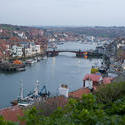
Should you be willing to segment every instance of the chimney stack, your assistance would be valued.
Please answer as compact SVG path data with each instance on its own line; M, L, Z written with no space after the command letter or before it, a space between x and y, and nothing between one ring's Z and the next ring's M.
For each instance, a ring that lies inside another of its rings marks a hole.
M68 98L68 95L69 89L67 85L62 84L59 88L58 91L59 89L59 95L62 95Z

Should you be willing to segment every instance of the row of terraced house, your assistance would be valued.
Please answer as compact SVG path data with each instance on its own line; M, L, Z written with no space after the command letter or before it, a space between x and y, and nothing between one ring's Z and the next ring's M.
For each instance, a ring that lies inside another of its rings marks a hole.
M18 27L21 29L19 30L11 30L11 31L6 29L2 29L0 26L0 61L3 60L7 59L11 57L13 58L14 57L23 57L32 56L34 55L43 53L44 51L47 47L47 41L48 41L44 34L44 31L40 29L28 28L27 26L25 29L22 27Z
M33 42L32 42L23 41L19 42L15 44L9 44L5 43L1 44L0 45L1 52L0 50L0 56L1 60L6 58L7 59L9 57L13 57L11 58L16 57L25 57L23 56L27 57L35 55L40 54L43 52L43 49L40 44Z
M15 45L12 46L10 51L11 51L12 58L13 57L18 57L27 56L31 56L36 54L40 54L41 52L41 48L39 44L35 44L35 42L31 42L21 41L19 44Z

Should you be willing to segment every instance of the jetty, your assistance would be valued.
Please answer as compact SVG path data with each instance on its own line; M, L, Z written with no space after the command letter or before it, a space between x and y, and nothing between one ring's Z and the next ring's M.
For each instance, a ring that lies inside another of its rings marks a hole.
M17 71L21 71L25 70L25 65L24 64L20 64L6 63L0 63L0 69L1 71L12 72Z

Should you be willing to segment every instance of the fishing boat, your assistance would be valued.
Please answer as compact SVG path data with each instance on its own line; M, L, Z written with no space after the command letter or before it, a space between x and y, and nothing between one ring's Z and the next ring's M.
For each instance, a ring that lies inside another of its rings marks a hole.
M48 91L47 90L45 84L41 90L39 90L39 84L38 79L35 84L35 86L34 90L29 92L27 95L27 96L24 97L23 90L23 85L21 81L21 85L20 90L19 97L11 102L12 105L17 105L25 107L31 105L40 100L44 98L46 99L46 98L50 96L50 92Z
M98 72L102 74L106 74L108 69L107 68L106 66L102 61L98 60L98 62L97 62L93 65L91 69L91 73L97 73Z
M24 97L23 92L23 84L21 80L20 82L21 86L20 87L20 92L18 97L16 97L18 98L14 100L10 103L13 105L14 105L25 106L23 107L30 105L31 104L29 100L30 100L30 98Z

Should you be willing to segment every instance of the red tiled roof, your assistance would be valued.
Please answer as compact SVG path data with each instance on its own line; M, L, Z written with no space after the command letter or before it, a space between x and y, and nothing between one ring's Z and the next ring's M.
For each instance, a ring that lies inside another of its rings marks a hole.
M89 79L93 81L94 82L98 82L101 77L100 75L92 74L86 74L83 80L88 80Z
M54 105L56 105L58 107L63 107L67 104L68 100L69 99L63 96L55 96L57 97L52 97L47 99L45 103L51 105L49 106ZM69 97L77 98L81 98L83 94L87 94L91 92L90 91L88 88L81 88L73 92L69 92Z
M48 104L52 105L56 103L56 106L59 107L64 107L64 105L66 105L68 101L68 99L66 97L62 96L55 96L57 97L48 98L46 102Z
M1 114L4 118L6 120L10 121L19 122L18 117L19 116L23 116L23 112L21 108L18 106L13 106L8 108L2 109L0 111L0 116ZM23 123L22 122L22 124L23 124Z
M0 43L0 48L5 51L7 49L6 44L7 43L2 43L1 45Z
M21 40L17 37L12 37L8 40L18 42Z
M99 81L101 77L100 75L92 74L89 74L85 75L85 76L83 80L84 81L85 80L89 80L89 79L93 81L94 82L99 82ZM110 81L114 80L110 77L106 77L102 78L104 84L108 84L112 82Z
M80 98L81 98L83 94L89 94L90 92L91 91L87 88L81 88L73 92L71 92L69 93L69 97Z

